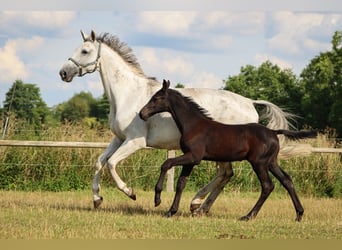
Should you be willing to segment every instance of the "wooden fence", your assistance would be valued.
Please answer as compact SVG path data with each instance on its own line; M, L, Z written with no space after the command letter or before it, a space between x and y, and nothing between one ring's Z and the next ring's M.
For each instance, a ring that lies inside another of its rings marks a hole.
M11 140L0 140L0 146L5 146L28 147L47 147L82 148L107 148L109 145L109 143L99 142L76 142L54 141L33 141ZM167 174L167 180L166 187L168 192L174 192L174 168L171 168ZM311 150L312 153L342 153L342 148L318 148L312 147ZM172 151L168 151L168 158L175 157L175 151L171 150Z

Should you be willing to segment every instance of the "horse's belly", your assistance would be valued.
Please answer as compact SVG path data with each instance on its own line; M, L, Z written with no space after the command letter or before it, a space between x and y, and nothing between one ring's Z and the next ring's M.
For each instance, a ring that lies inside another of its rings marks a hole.
M147 145L150 147L165 149L180 149L180 143L179 145L180 137L180 133L174 121L169 114L165 113L161 113L151 117L149 120L148 129L147 141Z

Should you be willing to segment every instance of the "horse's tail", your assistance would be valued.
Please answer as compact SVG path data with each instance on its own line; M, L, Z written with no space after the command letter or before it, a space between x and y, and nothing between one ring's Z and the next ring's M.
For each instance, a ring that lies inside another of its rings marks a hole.
M285 137L289 138L291 140L297 140L307 138L316 138L317 136L317 132L315 131L294 131L286 130L280 129L282 130L276 130L277 135L278 134L282 134L286 136Z
M290 121L295 119L297 116L293 114L283 111L281 108L270 102L262 100L252 100L253 104L258 105L262 105L266 107L265 112L261 115L260 120L264 119L268 120L267 127L271 129L278 130L280 129L287 130L292 126ZM279 137L280 147L280 151L278 157L282 159L289 158L295 156L304 156L312 154L312 147L307 144L285 145L285 136L280 135Z
M297 116L296 115L283 111L281 108L270 102L262 100L252 100L253 104L266 106L265 107L265 112L261 115L260 120L268 120L267 128L274 129L274 130L279 129L283 129L288 130L291 125L291 124L289 120L293 120Z

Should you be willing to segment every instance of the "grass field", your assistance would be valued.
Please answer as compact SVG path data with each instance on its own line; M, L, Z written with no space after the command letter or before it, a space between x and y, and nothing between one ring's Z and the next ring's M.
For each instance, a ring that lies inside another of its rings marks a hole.
M194 192L184 192L179 213L172 218L163 218L162 215L169 207L173 198L173 193L162 192L162 203L159 208L154 208L153 201L154 193L137 190L137 201L132 201L115 189L107 188L102 193L104 197L104 202L100 209L95 211L92 207L91 193L86 191L68 192L28 192L0 191L0 239L7 239L342 239L342 199L315 198L301 197L302 202L306 210L302 222L295 222L295 211L288 196L281 194L272 194L263 207L256 219L248 222L239 221L238 218L248 212L255 203L259 193L230 193L226 191L222 194L214 205L209 215L200 217L192 217L188 208Z

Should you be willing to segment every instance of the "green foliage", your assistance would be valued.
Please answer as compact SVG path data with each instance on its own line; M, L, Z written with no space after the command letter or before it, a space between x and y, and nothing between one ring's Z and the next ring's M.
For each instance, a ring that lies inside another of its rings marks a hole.
M253 99L260 99L272 102L281 107L285 108L298 115L301 115L300 101L302 97L302 90L298 80L291 70L287 69L283 70L279 68L279 66L275 65L268 61L266 61L258 67L250 65L241 68L240 74L233 76L229 76L226 82L225 90L229 90L231 91Z
M338 134L342 135L342 63L342 31L336 31L333 37L332 44L332 50L322 53L311 60L308 66L301 72L301 80L304 90L304 95L301 103L303 108L303 112L306 114L304 118L305 122L316 128L323 129L327 127L332 127L336 129Z
M47 122L48 117L50 113L46 104L42 99L40 93L40 89L34 84L30 84L24 83L20 80L16 80L12 86L6 94L6 98L4 102L4 107L2 111L4 117L5 115L9 116L12 112L16 118L30 125L32 125L37 129L41 128L42 125Z
M90 92L81 92L76 94L68 101L58 105L55 109L55 118L61 122L83 123L91 127L94 127L98 125L97 122L102 126L108 127L109 102L105 95L98 99L95 99Z

